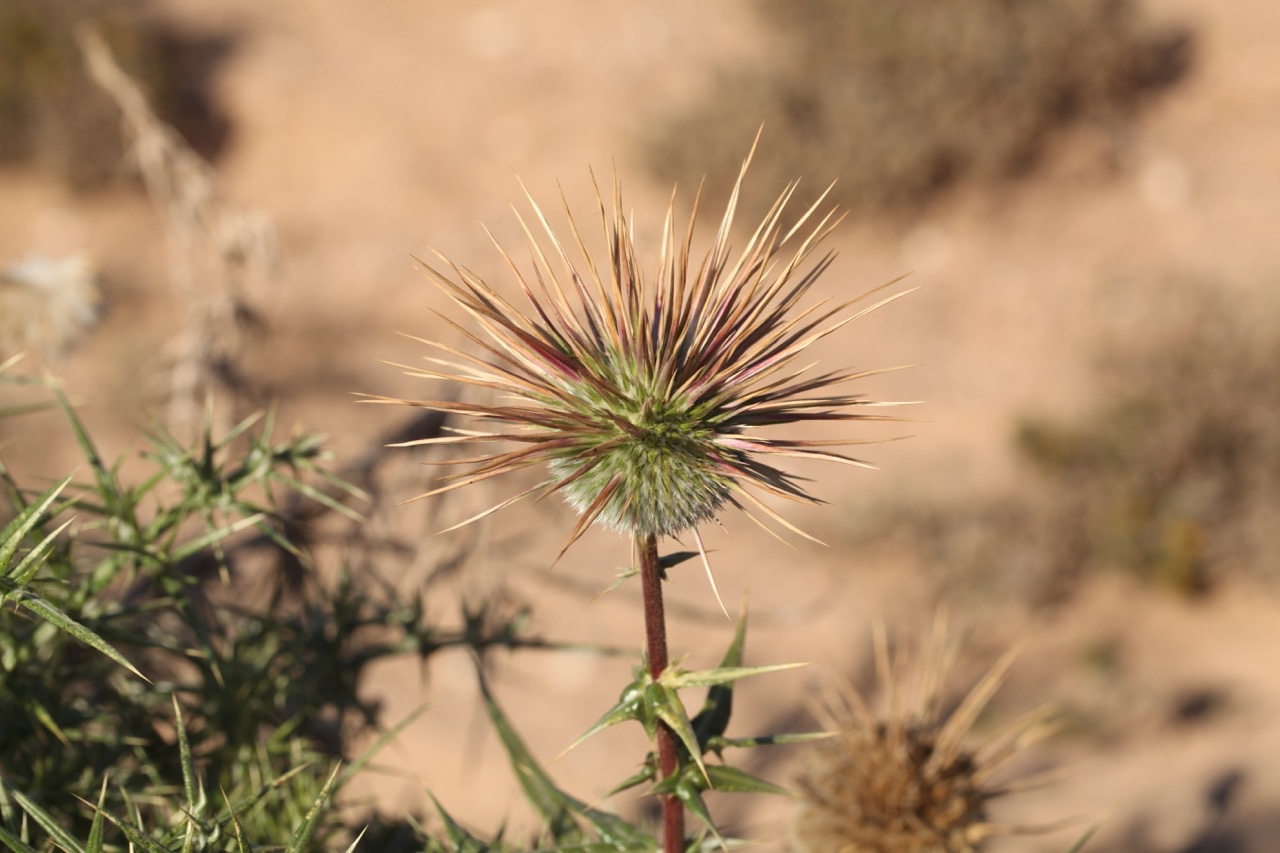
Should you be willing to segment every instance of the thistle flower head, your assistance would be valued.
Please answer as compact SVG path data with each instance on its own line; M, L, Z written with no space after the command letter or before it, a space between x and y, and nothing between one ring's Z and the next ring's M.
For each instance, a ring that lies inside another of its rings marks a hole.
M824 714L836 737L818 742L798 782L803 797L794 832L797 851L852 853L976 853L991 835L1052 830L1058 825L1033 828L1003 826L990 821L988 805L999 796L1044 782L1038 779L996 787L993 782L1014 758L1052 731L1041 710L1010 725L977 748L968 744L972 727L1003 680L1016 654L1010 651L987 672L949 713L943 708L941 688L958 648L945 637L945 621L939 618L929 646L908 665L892 666L883 632L876 633L876 662L882 706L875 712L852 690Z
M680 534L712 518L725 504L760 513L796 531L753 492L816 503L792 475L771 464L778 457L814 458L861 466L864 462L832 451L832 445L861 443L760 436L761 428L813 421L844 421L874 417L853 408L876 405L834 387L876 371L815 373L796 362L810 346L876 306L852 312L852 303L805 302L806 294L831 261L831 254L805 264L838 219L832 212L820 217L815 204L789 230L782 227L783 210L795 186L788 187L737 255L728 245L741 176L713 243L696 262L693 247L697 204L682 235L676 227L673 202L667 213L655 270L643 267L616 181L609 208L596 188L607 254L594 259L570 211L566 240L557 234L531 196L532 223L517 213L531 253L530 269L523 269L499 246L520 296L513 302L468 270L441 257L439 267L424 263L423 269L481 331L448 320L470 343L470 351L424 340L447 357L430 359L431 369L406 368L411 375L467 384L494 392L493 402L378 400L433 408L471 418L482 427L418 442L505 446L460 462L470 465L428 496L533 466L546 466L546 479L482 513L479 518L529 495L561 494L581 515L565 549L595 521L637 536Z

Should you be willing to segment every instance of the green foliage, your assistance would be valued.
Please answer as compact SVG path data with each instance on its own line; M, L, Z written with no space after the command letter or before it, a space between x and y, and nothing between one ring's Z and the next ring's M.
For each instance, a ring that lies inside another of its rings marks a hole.
M310 438L272 445L268 435L246 436L243 454L231 453L232 437L216 443L207 434L197 452L181 452L171 436L156 435L149 458L157 470L138 485L125 483L117 466L106 467L80 420L58 395L93 477L89 483L64 482L31 501L2 468L15 512L0 550L6 576L4 594L23 606L0 611L0 768L9 807L0 809L0 823L21 838L94 837L102 833L100 814L131 839L137 835L167 846L176 820L203 821L208 801L202 790L211 786L242 807L236 830L260 836L283 824L301 826L325 784L306 764L329 764L329 752L318 743L322 726L363 704L353 691L361 663L318 642L336 627L348 631L337 644L350 646L360 625L337 623L334 611L369 609L349 587L331 601L305 604L295 616L279 612L279 587L268 607L256 611L222 599L197 570L203 558L222 560L224 540L249 526L273 535L272 485L307 489L295 475L314 470L318 450ZM170 796L177 779L183 782L187 803L179 809ZM346 678L318 682L335 667L349 667ZM363 624L381 625L383 614L365 612ZM74 798L99 803L99 810L77 807ZM319 836L332 834L333 826L320 826Z
M71 522L65 522L47 534L37 543L29 548L21 559L15 561L16 552L34 528L47 520L46 513L69 482L68 478L38 497L36 501L25 507L0 533L0 592L0 604L12 601L81 642L101 652L139 677L141 673L102 638L76 621L30 588L31 580L53 548L56 538Z
M292 851L329 849L358 832L328 806L334 792L369 759L346 755L350 739L382 728L377 708L357 692L368 665L393 654L426 657L449 647L520 647L519 616L502 622L484 608L469 610L459 630L444 631L427 623L422 600L403 602L377 586L344 576L327 587L310 578L297 590L266 564L250 579L244 553L265 547L304 560L290 540L280 498L301 496L352 515L332 494L344 485L322 470L320 445L312 436L273 440L271 418L247 420L219 439L206 432L191 449L157 429L143 458L152 471L125 478L123 460L107 465L78 414L54 391L86 463L87 481L66 480L37 494L25 490L1 464L0 480L10 519L0 537L0 674L0 843L12 850L119 850L126 841L138 850L257 849L267 843Z
M492 695L481 670L477 667L481 690L490 719L506 750L514 771L524 791L527 800L536 807L543 819L548 835L542 845L543 849L566 851L643 851L657 849L654 840L645 831L610 813L591 807L563 792L543 770L510 723Z
M915 214L941 191L963 181L991 183L1027 173L1044 157L1062 128L1087 123L1113 134L1151 94L1177 81L1189 67L1191 40L1187 31L1151 25L1132 0L917 0L906 4L878 0L819 0L798 4L760 0L754 5L773 42L770 53L753 55L749 65L725 69L708 96L685 113L661 118L645 152L655 174L693 186L706 174L713 189L729 186L745 143L763 122L765 141L753 167L771 186L814 174L837 177L834 200L860 214ZM809 199L823 187L809 187Z
M227 121L215 109L207 89L213 68L229 51L230 39L220 35L192 37L157 19L146 0L6 0L0 6L0 163L36 162L76 188L94 187L119 173L125 146L120 142L118 109L89 79L73 37L76 26L90 24L102 31L116 56L143 85L162 117L173 124L205 156L215 155L227 136Z
M728 738L726 734L732 711L734 683L742 678L795 668L799 663L746 668L741 666L745 643L746 611L738 621L733 640L718 668L690 673L671 666L655 681L644 667L636 667L633 681L624 688L619 701L570 747L574 748L604 729L626 721L640 722L652 740L660 721L670 727L683 747L676 772L666 778L659 778L657 759L650 753L640 771L612 789L612 795L648 782L650 795L673 794L708 827L720 846L725 846L701 795L711 790L732 793L785 794L787 790L722 763L708 763L708 756L722 760L724 749L801 742L827 736L823 734L774 735L749 738ZM690 720L677 691L694 686L710 687L700 711Z
M533 757L491 692L479 661L491 646L556 648L555 644L520 636L521 615L500 620L486 607L464 609L461 628L446 632L427 623L422 600L404 604L387 591L344 576L326 589L314 584L294 594L279 572L256 580L260 596L249 595L243 559L246 537L306 561L291 541L281 498L303 496L352 517L332 487L359 494L320 468L320 444L310 436L273 440L271 419L249 418L218 439L206 430L191 448L157 427L143 456L152 471L125 477L123 460L107 465L84 423L56 389L52 393L85 460L88 476L82 483L70 478L33 495L0 466L11 518L0 534L0 592L12 606L0 610L0 843L12 851L107 851L281 850L366 849L417 851L647 851L658 846L648 829L576 799L559 788ZM395 731L352 761L345 751L350 738L380 729L378 710L357 693L367 665L390 655L428 656L450 647L467 647L476 655L480 693L526 796L542 816L546 828L525 845L474 835L438 804L439 834L411 821L389 825L375 817L372 834L362 840L359 821L330 807L334 794ZM659 781L652 768L618 789L649 782L654 793L670 788L712 827L700 794L707 790L775 792L781 789L705 757L787 738L726 738L734 680L780 667L742 668L743 620L721 668L699 674L673 669L639 687L646 697L635 718L676 724L686 748L679 775ZM693 686L711 686L703 711L688 720L676 691ZM695 836L689 849L706 846Z
M726 737L732 707L733 683L740 678L787 668L778 666L741 668L746 625L745 613L720 667L696 674L671 668L655 683L643 668L637 668L635 681L623 690L622 699L570 748L610 725L634 720L652 732L660 719L677 725L684 747L677 772L667 779L658 779L656 756L648 754L640 771L614 788L610 796L647 783L647 794L673 793L707 825L705 831L686 839L688 851L727 849L742 843L721 838L701 796L709 790L733 793L784 794L785 790L721 762L725 749L800 742L827 736L821 733L740 738ZM640 853L660 849L650 829L577 799L559 787L532 754L492 692L478 656L476 670L484 705L528 802L534 806L542 820L542 832L523 843L512 843L501 830L489 839L477 836L457 822L439 801L432 797L444 828L444 838L432 837L414 822L378 828L376 849L402 853L514 853L518 851L596 853ZM679 688L711 685L701 711L689 720L675 690Z

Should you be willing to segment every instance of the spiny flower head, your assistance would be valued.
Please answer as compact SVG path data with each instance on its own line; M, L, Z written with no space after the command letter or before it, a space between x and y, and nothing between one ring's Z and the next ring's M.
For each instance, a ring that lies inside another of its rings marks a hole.
M942 686L959 649L946 636L945 618L939 617L927 649L906 666L891 664L883 630L876 633L876 666L883 708L877 714L852 690L823 713L836 736L813 745L813 754L799 779L803 802L795 826L795 848L803 853L978 853L986 839L998 834L1052 830L1053 825L1035 828L1002 826L989 820L990 801L1036 781L997 786L992 783L1013 760L1053 730L1041 710L1008 726L978 748L967 744L973 725L1003 681L1016 652L1004 655L948 714L943 705Z
M677 233L673 201L667 212L655 271L643 270L616 180L610 210L596 189L607 254L593 259L568 206L568 243L557 235L532 197L533 225L516 211L531 253L531 270L524 270L498 245L524 301L520 308L469 270L439 255L443 269L423 262L424 271L480 328L482 335L448 319L472 345L474 353L432 341L422 341L450 357L428 359L433 369L405 368L411 375L466 384L494 392L493 402L375 398L467 416L483 426L409 444L511 445L457 462L471 466L423 498L532 466L546 465L543 481L474 517L470 522L531 495L560 494L581 513L566 549L595 521L637 536L676 535L714 517L725 504L760 513L801 534L748 489L800 501L816 502L792 476L770 463L777 457L813 458L865 466L865 462L831 451L831 446L863 442L776 438L759 435L762 428L806 422L884 419L852 408L878 405L833 388L876 371L814 373L796 360L813 344L900 293L855 313L851 302L802 304L804 297L832 259L830 252L806 267L805 262L839 219L832 212L818 218L816 204L784 231L781 214L796 185L787 188L735 258L729 249L730 232L742 180L740 176L713 243L697 263L692 259L697 203L682 237Z

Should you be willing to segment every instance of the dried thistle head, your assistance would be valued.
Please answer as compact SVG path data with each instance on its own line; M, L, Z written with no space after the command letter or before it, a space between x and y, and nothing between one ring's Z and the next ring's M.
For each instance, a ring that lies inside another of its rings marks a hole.
M892 666L883 632L876 632L876 667L883 705L876 714L852 689L823 713L836 736L814 745L812 757L798 780L803 802L794 827L795 850L805 853L975 853L990 836L1016 830L990 822L988 802L1015 789L1011 786L996 787L993 782L1012 759L1050 732L1042 710L1007 727L978 748L968 744L974 722L999 687L1015 655L1012 651L1000 659L949 714L942 703L942 685L958 651L946 638L941 619L927 648L908 665Z
M596 521L638 537L678 534L696 528L727 505L758 513L800 533L751 491L806 502L818 502L772 460L782 457L812 458L854 465L867 464L830 448L864 441L773 438L758 434L762 428L806 422L890 419L864 410L877 404L835 388L878 371L813 372L796 361L814 344L901 292L856 312L852 302L804 304L804 296L832 260L831 253L805 264L839 219L810 207L791 228L783 228L783 210L795 186L786 189L735 258L728 245L738 194L736 187L713 243L699 261L692 258L697 203L682 236L677 231L673 201L667 213L655 271L644 270L616 181L609 210L596 187L607 254L593 259L570 211L567 241L558 236L532 197L533 226L518 214L532 257L532 271L524 271L498 246L524 301L519 307L467 269L440 257L446 271L424 263L424 271L482 330L481 336L448 319L471 343L471 353L435 341L422 341L450 357L429 359L432 369L406 368L410 375L472 385L495 393L494 403L373 398L378 401L427 407L469 417L482 426L410 444L506 445L457 462L470 466L422 498L533 466L546 465L546 478L467 521L474 521L530 495L560 494L581 513L565 550Z

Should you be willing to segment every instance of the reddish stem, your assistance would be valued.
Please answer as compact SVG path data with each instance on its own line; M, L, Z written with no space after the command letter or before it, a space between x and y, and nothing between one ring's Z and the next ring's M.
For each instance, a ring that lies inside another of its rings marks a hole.
M636 540L639 550L645 625L647 658L650 676L656 681L669 664L663 598L661 585L663 573L659 561L656 534L650 534ZM663 817L663 853L684 853L684 812L682 804L674 794L662 794L660 798ZM676 773L678 761L676 735L665 723L660 722L657 731L657 743L660 779L665 779Z

